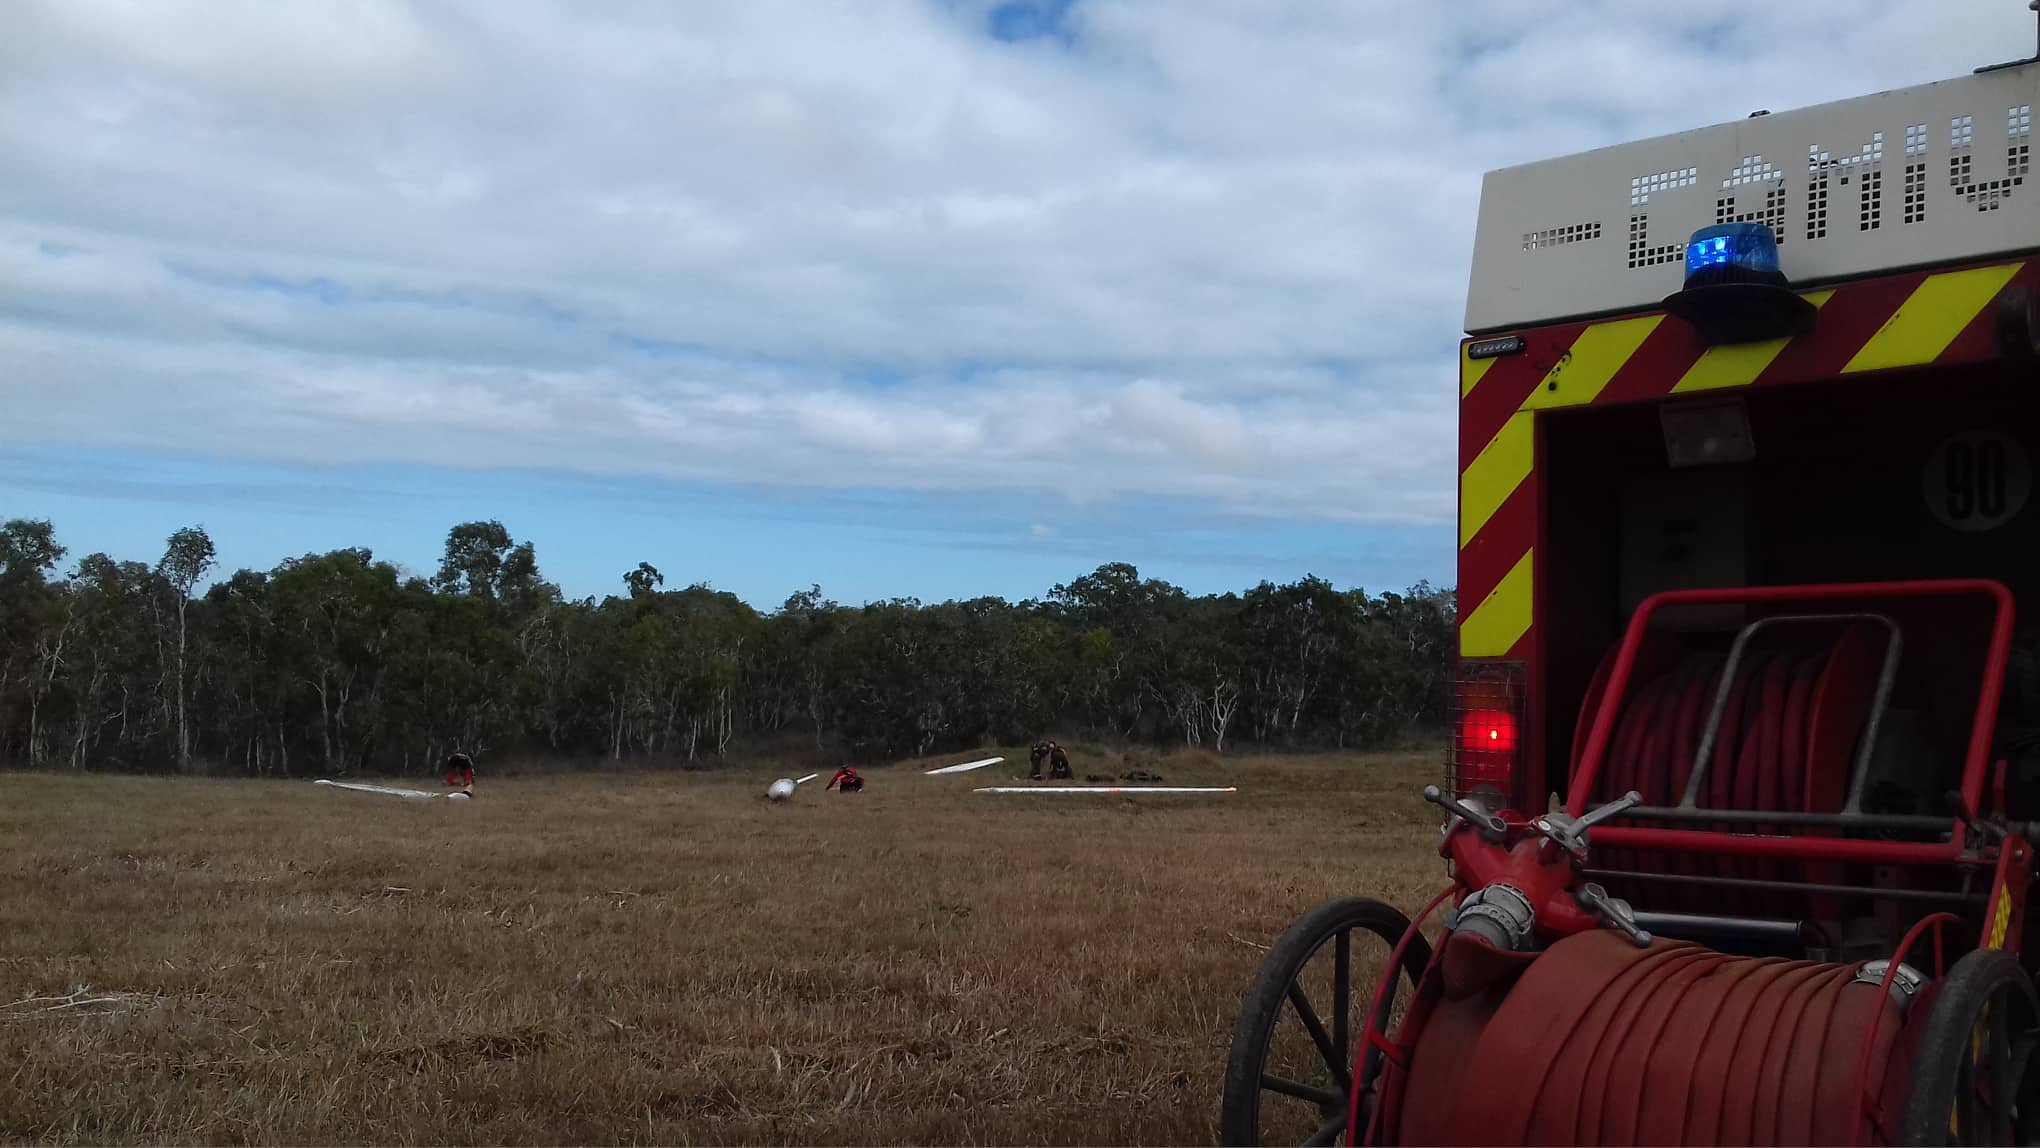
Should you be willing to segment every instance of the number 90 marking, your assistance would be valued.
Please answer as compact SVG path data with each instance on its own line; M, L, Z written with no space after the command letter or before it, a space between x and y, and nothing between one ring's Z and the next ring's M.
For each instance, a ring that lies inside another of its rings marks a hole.
M2028 456L2017 440L1998 432L1959 433L1941 442L1927 463L1923 477L1923 494L1929 509L1944 526L1967 532L1981 532L1997 529L2019 514L2031 493L2032 477Z

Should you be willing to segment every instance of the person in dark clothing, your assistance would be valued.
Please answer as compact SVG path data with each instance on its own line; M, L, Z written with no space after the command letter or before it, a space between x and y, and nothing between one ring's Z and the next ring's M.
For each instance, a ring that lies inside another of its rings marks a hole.
M1045 739L1036 743L1031 747L1029 756L1030 764L1029 780L1040 780L1042 765L1049 758L1053 743Z
M841 793L861 792L864 784L862 777L856 769L847 765L840 768L825 788L825 790L836 789Z
M475 783L475 771L470 757L463 752L456 751L447 760L446 765L445 786L456 787L472 793Z
M1058 744L1051 741L1049 759L1051 768L1050 775L1052 779L1061 780L1069 780L1072 776L1070 759L1064 749Z

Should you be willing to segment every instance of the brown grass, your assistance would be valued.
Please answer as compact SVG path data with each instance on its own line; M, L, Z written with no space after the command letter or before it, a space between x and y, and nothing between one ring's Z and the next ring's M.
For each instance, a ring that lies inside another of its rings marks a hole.
M1443 884L1432 818L1415 794L1437 769L1429 754L1294 760L1142 759L1173 782L1239 784L1237 796L1125 799L978 796L970 788L1013 775L1010 763L956 778L874 769L865 795L842 798L809 785L783 807L761 799L768 774L503 779L466 806L327 790L303 783L6 775L0 781L0 1135L17 1140L111 1142L1212 1143L1228 1027L1264 946L1302 909L1330 895L1371 892L1411 909ZM1078 775L1127 767L1079 753Z

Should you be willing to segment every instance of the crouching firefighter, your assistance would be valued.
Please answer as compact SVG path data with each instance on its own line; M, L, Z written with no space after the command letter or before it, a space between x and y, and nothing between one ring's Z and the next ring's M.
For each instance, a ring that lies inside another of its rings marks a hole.
M456 751L446 760L445 786L454 787L471 794L475 784L475 771L471 758L463 752Z
M824 790L835 789L840 793L861 792L865 783L856 768L845 765L839 769Z
M1072 778L1069 756L1054 739L1046 739L1035 744L1030 751L1030 767L1029 780L1042 781L1041 767L1045 759L1050 765L1050 778L1060 780Z

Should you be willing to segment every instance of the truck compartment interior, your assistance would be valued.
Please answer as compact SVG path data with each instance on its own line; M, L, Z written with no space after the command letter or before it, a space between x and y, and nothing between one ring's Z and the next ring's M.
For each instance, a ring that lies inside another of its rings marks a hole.
M1743 462L1675 468L1668 459L1665 407L1641 406L1554 413L1542 425L1544 547L1539 615L1574 620L1543 635L1547 728L1537 732L1547 790L1563 793L1604 690L1615 646L1638 603L1665 590L1979 578L2000 582L2029 603L2040 588L2040 539L2027 501L2040 395L2017 364L1977 368L1941 368L1869 383L1843 382L1745 391L1739 396L1755 452ZM1689 822L1662 827L1927 841L1945 838L1985 676L1993 609L1987 598L1961 595L1904 599L1841 599L1805 612L1747 603L1671 609L1658 616L1623 698L1593 801L1636 788L1651 807L1697 798L1700 808L1830 814L1843 809L1888 819L1876 829ZM1610 850L1602 865L1652 879L1618 882L1640 910L1813 921L1857 916L1828 896L1765 891L1766 882L1875 884L1880 876L1865 865L1811 865L1747 858L1667 858ZM2031 627L2016 638L1991 751L2011 764L2006 814L2018 820L2040 815L2017 797L2040 788L2032 731L2040 724ZM1950 443L1973 443L1979 433L2001 436L1982 475L1973 457L1950 460ZM1923 869L1905 879L1925 892L1954 878ZM1981 500L1992 511L1985 530L1961 517ZM1889 685L1878 689L1887 654L1893 666Z
M1954 529L1931 509L1929 471L1950 438L1984 430L2012 437L2029 461L2040 449L2040 393L2028 364L1989 364L1975 367L1933 368L1881 379L1741 390L1755 452L1749 462L1676 468L1668 462L1661 408L1651 405L1549 412L1541 423L1543 530L1538 581L1539 617L1569 619L1542 634L1546 728L1537 732L1546 791L1562 789L1573 746L1572 721L1591 680L1639 602L1660 590L1982 577L2003 582L2022 603L2040 594L2040 511L2028 506L1991 530ZM1949 675L1966 662L1970 689L1981 653L1976 618L1941 617L1938 604L1930 617L1909 619L1901 681L1906 707L1945 695L1960 710L1960 685ZM2029 711L2033 627L2022 623L2001 722L2012 740L2040 715ZM1661 619L1691 642L1724 648L1744 619L1742 612L1713 610ZM1950 758L1958 758L1968 739L1963 720L1929 716L1930 734Z

